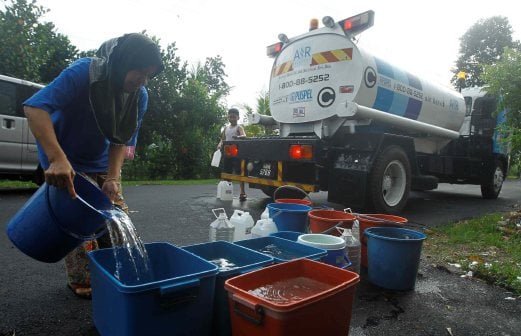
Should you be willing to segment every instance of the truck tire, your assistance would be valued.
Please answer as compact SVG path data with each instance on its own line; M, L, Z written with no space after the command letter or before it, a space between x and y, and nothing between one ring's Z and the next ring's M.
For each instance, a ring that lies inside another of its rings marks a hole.
M375 211L388 214L398 214L405 206L407 202L410 190L411 178L411 172L410 163L407 155L401 147L395 146L389 146L376 158L369 176L368 189L368 195L369 201Z
M503 166L500 161L496 160L494 170L491 176L488 176L485 182L481 183L481 191L483 199L497 199L502 188L504 180L504 175Z

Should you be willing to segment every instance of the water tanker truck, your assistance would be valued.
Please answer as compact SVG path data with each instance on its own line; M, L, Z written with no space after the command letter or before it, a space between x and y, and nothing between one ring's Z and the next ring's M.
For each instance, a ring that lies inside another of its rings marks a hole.
M368 11L336 23L330 16L323 19L324 28L314 27L304 34L290 39L284 34L279 35L280 42L268 47L268 55L274 58L270 81L269 94L271 116L254 115L252 119L264 125L278 125L279 135L224 141L224 155L241 160L241 172L234 174L221 173L221 177L227 180L248 182L250 187L262 189L266 195L272 196L277 187L285 185L295 186L307 192L328 191L328 201L352 207L393 214L399 213L406 204L411 190L433 190L441 183L472 184L481 185L482 197L497 199L506 173L508 160L495 131L498 118L492 114L496 107L494 98L477 88L461 93L433 83L402 70L365 51L355 43L354 37L374 24L374 11Z

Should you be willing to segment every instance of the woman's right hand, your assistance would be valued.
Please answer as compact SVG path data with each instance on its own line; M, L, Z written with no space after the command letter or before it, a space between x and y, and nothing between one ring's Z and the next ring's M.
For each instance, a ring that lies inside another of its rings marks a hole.
M67 189L68 192L71 198L76 198L76 194L73 183L75 172L70 163L66 158L51 161L49 168L45 172L45 180L47 184L63 189Z

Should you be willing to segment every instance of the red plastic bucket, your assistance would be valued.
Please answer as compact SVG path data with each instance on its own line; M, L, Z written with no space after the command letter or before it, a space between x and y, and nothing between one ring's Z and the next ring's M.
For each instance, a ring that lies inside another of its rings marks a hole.
M304 199L297 199L284 198L280 199L276 199L275 202L276 203L285 203L300 204L310 206L312 205L312 202L310 200Z
M328 230L340 223L339 227L347 228L351 228L353 222L357 217L351 213L342 211L332 210L312 210L308 212L309 224L309 229L310 233L324 233ZM340 231L334 229L326 233L335 236L340 236Z
M357 216L357 218L359 221L359 226L361 245L361 265L366 268L368 267L367 248L367 238L364 234L365 230L372 227L403 227L403 225L409 221L406 218L392 215L382 214L362 214Z

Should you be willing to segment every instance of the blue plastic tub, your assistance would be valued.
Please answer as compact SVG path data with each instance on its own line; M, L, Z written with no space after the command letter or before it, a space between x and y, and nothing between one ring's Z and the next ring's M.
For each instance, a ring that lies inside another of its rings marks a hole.
M414 289L419 265L422 245L427 236L423 233L408 229L392 227L375 227L364 230L367 237L368 257L368 279L371 283L384 288L396 290L410 290Z
M116 266L113 248L97 250L88 253L91 271L93 320L100 335L209 335L211 328L215 281L218 270L217 266L189 252L168 243L145 243L150 262L150 281L142 283L132 279L130 274L134 270L129 259L117 260L123 264L120 272L125 284L114 277Z
M292 231L301 232L305 233L307 228L307 214L312 208L309 206L301 204L285 203L269 203L267 207L269 211L269 217L273 219L277 227L278 231Z
M224 241L217 241L181 247L184 249L202 258L219 266L218 272L216 278L213 314L212 335L232 335L229 309L228 304L228 294L224 287L225 281L235 276L243 274L260 268L268 265L273 264L273 258L264 254Z
M287 231L278 231L280 232L276 232L269 235L297 242L300 235L304 234L303 232Z
M312 260L321 261L327 254L326 250L310 246L308 246L282 238L271 236L256 238L234 242L236 244L270 256L274 258L275 263L280 263L299 258L307 258Z

